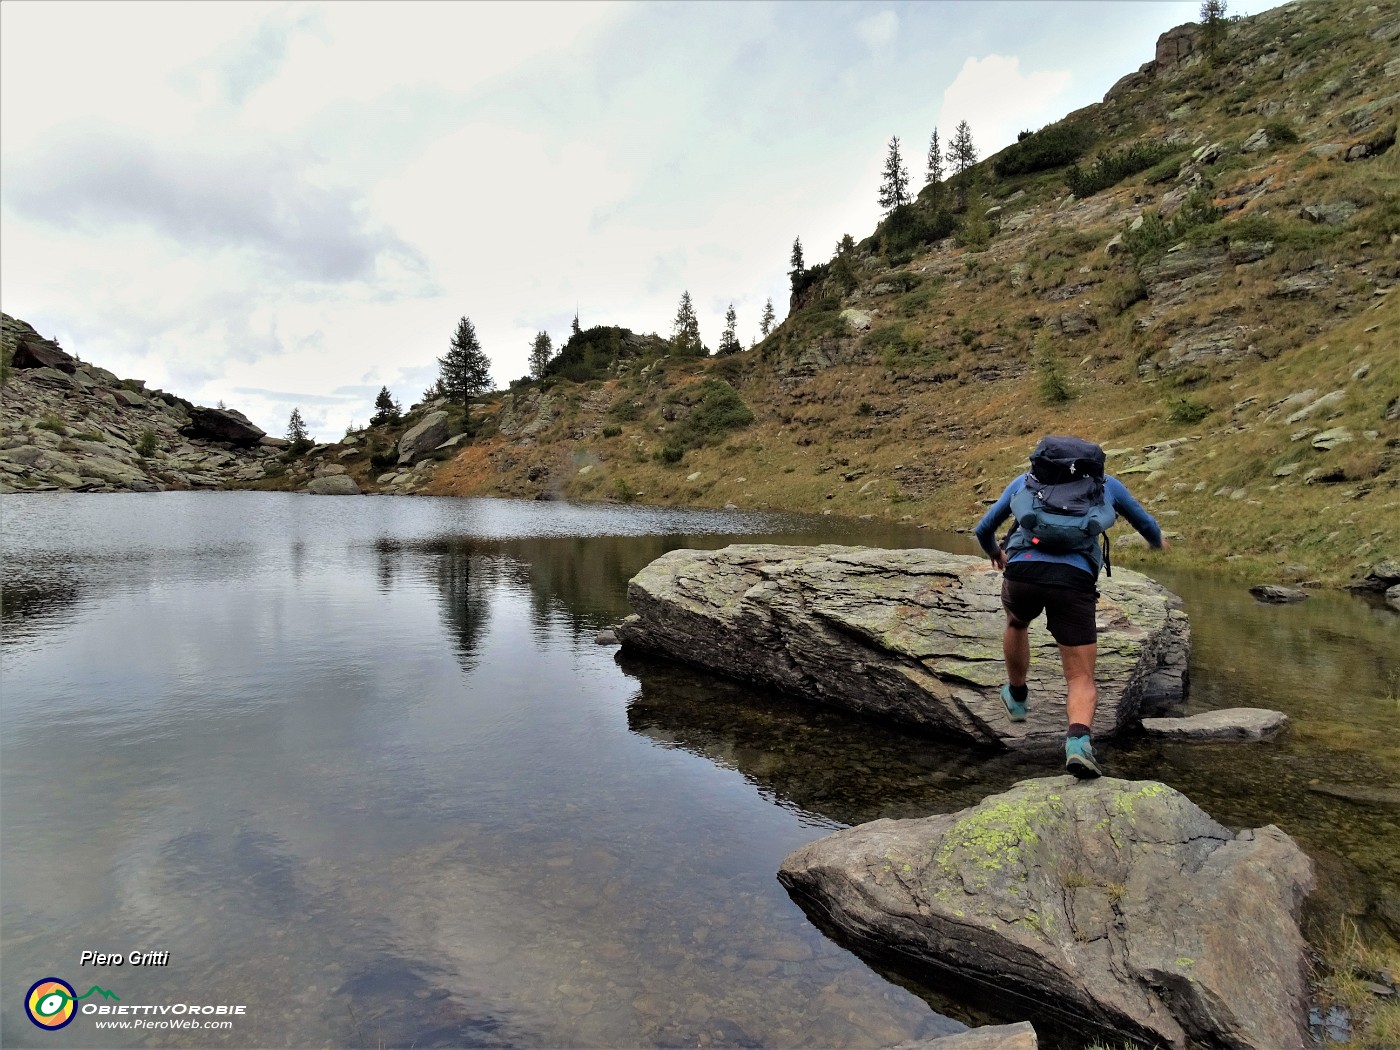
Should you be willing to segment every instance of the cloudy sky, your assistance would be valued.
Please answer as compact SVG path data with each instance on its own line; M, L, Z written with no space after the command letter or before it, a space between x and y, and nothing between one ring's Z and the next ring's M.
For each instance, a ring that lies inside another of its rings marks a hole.
M918 186L932 129L945 140L966 119L982 156L1100 97L1117 79L1151 58L1158 33L1199 16L1200 2L1036 2L373 3L62 3L7 0L0 8L0 306L85 359L206 405L222 400L278 435L295 405L323 441L368 418L382 384L407 407L430 385L459 317L471 317L500 387L526 373L529 342L541 329L561 344L573 320L669 334L681 292L692 293L706 344L717 345L727 305L735 305L741 342L753 340L766 297L785 315L788 254L800 235L809 263L828 259L840 235L867 236L880 216L876 194L889 137L898 135ZM1234 0L1230 13L1250 14L1274 5L1266 0Z

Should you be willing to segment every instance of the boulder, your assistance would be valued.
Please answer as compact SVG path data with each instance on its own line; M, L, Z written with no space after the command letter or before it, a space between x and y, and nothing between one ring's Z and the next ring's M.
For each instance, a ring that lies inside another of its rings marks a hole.
M249 421L242 413L235 410L194 406L189 409L190 422L182 431L193 438L214 441L224 441L241 445L254 445L260 443L266 432Z
M1288 717L1281 712L1254 708L1234 708L1207 712L1187 717L1169 718L1143 718L1142 728L1148 735L1175 740L1208 741L1261 741L1275 736L1288 725Z
M1269 584L1252 585L1249 589L1252 596L1261 603L1274 604L1294 603L1305 601L1309 597L1308 593L1300 588Z
M1395 584L1386 589L1385 594L1385 600L1387 605L1400 613L1400 584Z
M12 366L18 369L41 368L51 368L70 375L75 374L77 367L77 361L64 351L54 342L37 338L22 339L17 343L12 359Z
M398 446L399 454L397 462L400 466L412 464L433 451L448 438L448 414L440 410L431 412L420 422L405 433L401 438Z
M1096 1029L1116 1045L1124 1040L1181 1048L1197 1044L1246 1050L1299 1050L1307 1045L1305 949L1297 918L1303 899L1314 887L1313 865L1291 838L1274 826L1234 834L1166 784L1105 779L1081 782L1067 776L1022 782L966 811L908 820L882 819L838 832L796 850L783 861L778 877L805 909L843 942L919 979L949 970L996 988L1017 1004L1035 1003L1048 1021L1069 1014L1081 1018L1085 1042Z
M305 489L307 493L319 495L360 495L361 491L352 478L346 474L331 474L315 478L306 485Z
M1028 1021L1015 1024L987 1026L976 1028L960 1033L915 1042L898 1044L893 1050L1038 1050L1039 1044L1034 1028Z
M1371 568L1366 575L1348 585L1348 589L1355 591L1386 592L1392 587L1400 583L1400 561L1389 560L1378 563Z
M627 597L635 613L614 628L624 648L651 652L859 714L901 721L966 742L1014 747L1058 745L1064 735L1064 688L1057 649L1042 625L1032 629L1031 718L1011 724L998 693L1003 680L1001 578L984 559L932 550L890 550L828 545L809 548L747 543L714 551L674 550L653 562L630 580ZM1097 732L1107 737L1135 725L1142 706L1181 699L1189 651L1189 625L1177 597L1143 575L1122 568L1100 582Z

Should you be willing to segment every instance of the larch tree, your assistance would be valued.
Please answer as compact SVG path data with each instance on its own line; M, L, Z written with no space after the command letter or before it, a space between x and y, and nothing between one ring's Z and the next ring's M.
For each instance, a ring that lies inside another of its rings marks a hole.
M927 159L926 184L937 186L942 183L944 176L943 158L942 149L937 128L935 128L932 133Z
M440 371L438 384L442 394L450 399L461 401L464 405L474 396L491 388L490 362L482 349L473 324L468 317L463 316L460 320L449 345L448 353L439 360Z
M370 425L391 425L396 424L400 421L402 411L401 407L394 399L387 386L382 386L380 391L375 400L375 411L370 420Z
M310 440L306 425L298 407L294 407L291 411L286 435L288 440L295 445L304 443Z
M675 354L682 356L705 356L705 349L700 337L698 321L689 292L685 290L681 298L673 327L672 344Z
M890 140L878 198L880 207L888 214L898 208L910 203L909 188L910 176L901 156L898 136L894 136Z
M543 378L545 370L553 354L552 340L546 331L541 331L534 338L531 345L529 360L530 373L536 379Z
M735 309L731 302L725 316L725 326L722 334L717 352L718 355L726 355L740 352L743 348L736 335L737 317Z
M967 191L967 172L977 163L977 152L967 120L961 120L957 126L953 140L948 148L946 156L953 169L958 184L961 206L966 207Z
M759 325L759 330L761 338L767 338L774 328L776 319L771 295L766 301Z

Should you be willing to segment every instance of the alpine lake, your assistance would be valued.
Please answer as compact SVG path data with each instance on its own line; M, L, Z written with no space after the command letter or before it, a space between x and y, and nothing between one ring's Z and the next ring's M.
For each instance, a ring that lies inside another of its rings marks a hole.
M974 752L891 725L868 723L681 666L623 655L594 637L627 614L627 579L666 550L759 541L977 550L971 536L820 517L540 502L233 493L11 495L3 497L3 642L0 646L0 1042L7 1046L883 1047L1025 1016L993 989L901 975L826 938L775 880L780 860L797 846L852 823L962 809L1025 778L1060 774L1058 756ZM1100 746L1111 776L1165 781L1231 828L1280 825L1313 856L1320 881L1305 918L1319 944L1353 921L1366 937L1400 937L1400 699L1400 616L1356 596L1319 590L1301 605L1260 606L1238 580L1162 572L1157 577L1184 598L1194 634L1187 713L1239 705L1284 710L1293 724L1278 740L1255 744L1178 744L1133 737ZM129 1004L243 1004L229 1030L103 1030L84 1012L57 1038L26 1018L24 989L52 975L85 994L94 984ZM80 964L83 951L120 954L122 965ZM168 953L164 965L138 964L141 953Z

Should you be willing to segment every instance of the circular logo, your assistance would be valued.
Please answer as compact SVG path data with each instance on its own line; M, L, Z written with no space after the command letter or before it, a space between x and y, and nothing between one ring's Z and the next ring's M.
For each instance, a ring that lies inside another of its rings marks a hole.
M67 982L55 977L47 977L34 983L27 993L25 1005L27 1015L34 1024L46 1030L56 1030L64 1027L72 1021L76 1011L75 990Z

